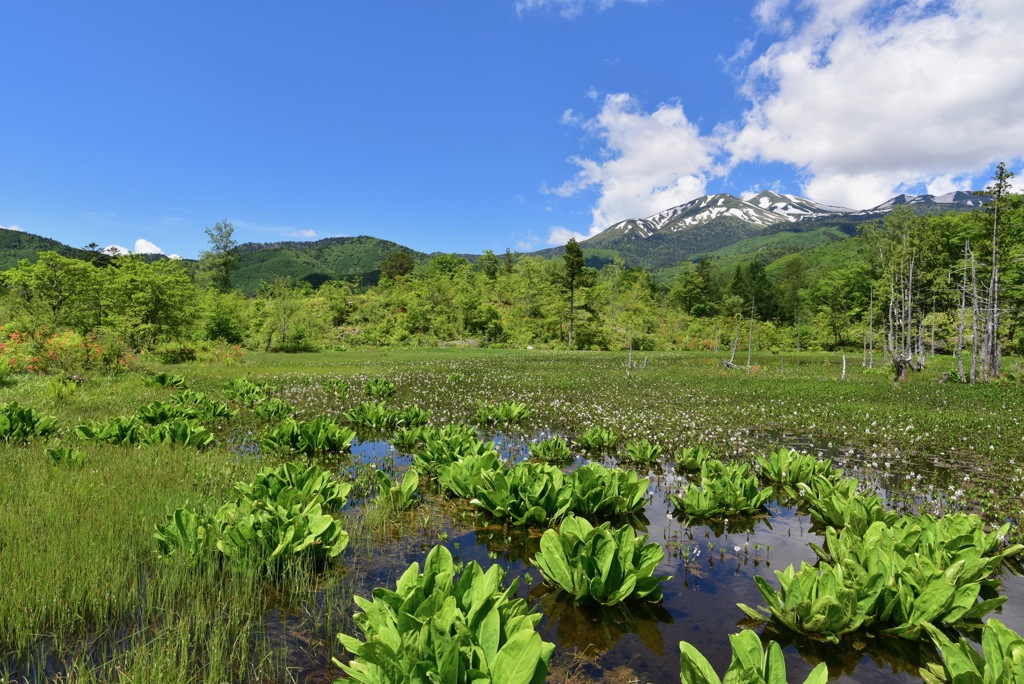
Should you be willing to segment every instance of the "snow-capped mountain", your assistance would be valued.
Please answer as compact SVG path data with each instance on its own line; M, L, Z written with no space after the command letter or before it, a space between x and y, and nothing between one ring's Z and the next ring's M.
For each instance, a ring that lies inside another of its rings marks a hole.
M901 195L870 209L859 210L819 204L800 196L764 191L746 200L727 194L703 196L644 218L634 218L619 222L581 243L586 249L615 251L629 262L655 267L669 266L685 259L712 252L746 239L786 232L803 233L830 227L849 235L855 235L859 224L880 218L897 206L908 205L916 211L927 212L974 209L988 202L989 198L967 192L955 192L940 196L926 195L915 196Z
M659 233L673 233L705 225L724 218L740 221L752 227L766 227L789 223L835 219L865 218L887 213L897 206L908 205L919 210L973 209L988 202L988 197L960 191L939 196L929 195L916 196L901 194L873 208L861 210L819 204L811 200L794 195L778 193L766 190L747 200L728 194L718 194L703 196L644 218L627 219L611 226L595 238L599 238L607 233L618 238L647 238Z

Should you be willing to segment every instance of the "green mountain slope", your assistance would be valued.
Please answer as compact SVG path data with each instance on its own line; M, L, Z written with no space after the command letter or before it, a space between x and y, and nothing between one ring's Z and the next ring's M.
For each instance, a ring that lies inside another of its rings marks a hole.
M422 261L427 255L389 241L366 236L328 238L312 242L247 243L239 246L237 267L232 276L232 284L250 294L256 292L264 282L270 282L279 277L288 277L309 282L315 287L330 279L354 280L362 284L375 284L379 278L381 260L393 251L403 251L412 255L415 261Z
M75 258L88 259L90 255L89 251L71 247L52 239L23 232L6 229L0 229L0 270L5 270L15 267L23 258L35 262L40 252L52 251L67 257Z

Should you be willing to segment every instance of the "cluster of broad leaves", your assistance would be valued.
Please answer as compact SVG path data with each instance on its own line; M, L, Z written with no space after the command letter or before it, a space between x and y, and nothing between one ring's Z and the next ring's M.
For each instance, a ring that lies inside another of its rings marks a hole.
M389 398L395 394L397 390L396 385L391 381L384 378L371 378L364 383L364 391L367 397L378 400L383 400Z
M642 439L637 441L627 443L625 453L622 457L623 462L644 466L654 466L660 464L662 459L663 449L660 445L653 443L646 439Z
M228 384L228 393L231 399L240 405L246 406L250 408L268 399L268 389L266 383L252 381L245 378L234 378Z
M101 421L95 421L78 425L75 429L76 435L83 440L119 445L152 444L172 444L200 449L210 446L214 441L213 433L193 418L176 417L153 425L136 415L114 417Z
M981 640L982 653L978 652L975 646L962 637L955 644L941 630L929 625L927 631L941 652L943 663L930 665L920 673L925 684L944 684L948 682L955 684L1024 684L1024 639L997 619L992 618L985 622Z
M458 440L456 441L476 440L476 432L473 426L462 423L453 423L439 428L428 424L402 428L397 431L392 439L392 444L400 453L415 454L422 452L428 443L438 441Z
M336 422L324 416L317 416L307 421L288 418L280 422L277 426L266 431L261 438L261 446L267 450L288 452L303 455L310 455L345 452L349 450L356 435L352 429L338 425Z
M171 444L203 449L214 443L214 434L203 425L203 421L231 420L239 411L208 397L203 393L183 388L168 401L157 400L142 406L131 416L116 416L100 421L94 421L77 425L75 429L76 436L83 440L119 445L148 444ZM165 379L166 386L180 388L184 386L173 379Z
M787 684L785 661L781 647L774 641L770 641L766 651L762 647L761 641L756 633L749 629L729 637L732 649L731 662L723 678L719 678L706 658L690 644L684 641L680 642L681 660L681 681L685 684ZM829 678L826 664L822 662L815 667L804 681L804 684L825 684Z
M437 545L427 555L421 574L418 563L413 563L399 579L394 590L376 588L371 601L357 596L355 602L361 610L353 616L365 640L344 634L338 634L339 641L354 656L349 663L335 662L352 681L368 684L427 684L438 682L457 684L539 684L545 680L554 645L543 641L535 629L542 615L531 612L525 600L514 597L519 580L504 588L504 570L495 564L485 572L475 561L458 570L448 549Z
M670 500L677 510L688 517L698 519L706 519L734 515L755 515L764 511L766 503L775 495L771 488L762 489L759 485L757 477L746 464L724 464L715 460L706 460L701 467L701 484L689 483L681 495L671 494Z
M657 602L662 599L661 584L671 577L653 575L665 555L660 543L647 543L648 535L638 536L632 526L626 525L613 530L609 521L595 527L583 517L569 516L561 524L558 531L548 528L541 537L540 551L533 560L547 582L571 594L580 602L590 602L608 606L615 605L627 600Z
M404 409L391 408L382 402L361 402L343 414L345 422L355 427L377 432L390 431L400 428L422 426L429 422L429 412L417 406L411 406Z
M677 469L684 472L693 473L699 473L706 462L712 459L711 455L708 449L702 445L697 445L684 448L674 454L674 459Z
M567 475L560 468L543 463L521 462L509 468L502 463L494 451L483 454L473 454L443 467L439 472L438 481L443 489L458 497L471 499L473 504L499 519L518 526L528 525L551 526L570 513L594 519L612 519L642 513L646 505L649 480L639 477L635 472L608 468L596 463L586 464Z
M409 468L400 482L392 479L384 470L378 470L376 474L377 481L378 501L388 510L395 512L407 511L419 505L420 499L416 496L419 484L419 475L415 468Z
M0 403L0 441L7 444L25 444L31 439L37 437L49 437L55 433L57 421L55 417L39 415L34 409L22 406L16 402Z
M573 453L568 443L564 438L557 436L553 436L538 441L529 445L529 450L531 458L541 461L556 464L563 464L571 462L574 457Z
M815 567L804 563L798 572L792 565L775 573L780 585L776 590L762 577L755 578L771 616L793 631L835 642L853 631L869 629L905 639L918 639L929 626L944 628L980 627L981 618L1005 602L1006 597L994 595L999 582L992 576L1006 558L1024 550L1020 544L1001 548L1000 537L1006 534L1008 526L985 533L983 521L975 515L957 514L940 517L906 515L892 520L875 520L861 532L853 525L840 531L833 527L826 528L824 548L811 545L822 561ZM741 604L748 616L763 619L770 617Z
M828 481L834 481L842 477L841 471L833 468L831 460L820 461L813 456L783 447L765 456L757 456L756 463L761 481L781 489L791 498L799 497L801 485L808 485L820 478L824 478Z
M598 426L592 426L576 437L577 444L586 451L597 452L614 450L621 440L621 435L611 429L605 428Z
M317 568L340 553L348 544L348 534L330 513L341 509L346 503L351 484L337 481L331 472L291 461L276 468L263 467L251 483L236 483L236 499L226 503L211 517L184 507L174 511L167 522L157 526L154 537L162 554L190 564L198 562L214 550L225 556L253 559L271 572L279 572L285 561L297 557L307 558Z
M481 404L478 408L475 418L476 423L483 426L492 426L501 425L505 426L522 425L531 415L530 409L523 403L512 401L508 401L495 404Z

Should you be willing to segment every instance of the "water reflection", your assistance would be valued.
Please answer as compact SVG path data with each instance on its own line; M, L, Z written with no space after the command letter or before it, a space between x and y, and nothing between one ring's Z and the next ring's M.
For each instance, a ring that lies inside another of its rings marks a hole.
M665 656L665 646L660 625L673 623L672 615L660 605L637 602L607 607L598 605L579 605L569 593L542 584L534 588L529 595L529 601L535 601L545 617L539 628L543 637L560 645L593 655L602 654L619 642L625 635L636 634L647 649L660 656Z

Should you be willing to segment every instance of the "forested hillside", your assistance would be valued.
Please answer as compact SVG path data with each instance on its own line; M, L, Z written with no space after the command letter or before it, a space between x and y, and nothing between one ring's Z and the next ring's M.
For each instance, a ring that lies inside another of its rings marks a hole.
M749 342L758 350L845 349L870 354L878 361L892 357L923 359L934 351L963 350L968 364L997 341L1008 351L1024 353L1019 332L1024 310L1024 213L1021 196L1005 192L994 203L977 211L922 215L900 206L878 221L863 224L853 238L834 226L750 237L697 259L657 272L631 266L610 252L588 252L590 265L574 274L567 270L575 242L559 257L486 253L474 261L455 255L422 256L392 243L366 238L324 240L310 250L287 244L261 249L224 243L225 254L206 253L195 268L183 262L124 256L88 261L45 251L36 262L25 262L2 273L4 331L73 331L80 336L97 335L138 350L216 340L261 349L298 350L328 346L472 344L478 345L570 347L582 349L745 349ZM309 278L291 265L313 259L323 277ZM211 269L222 269L224 279L210 278Z

